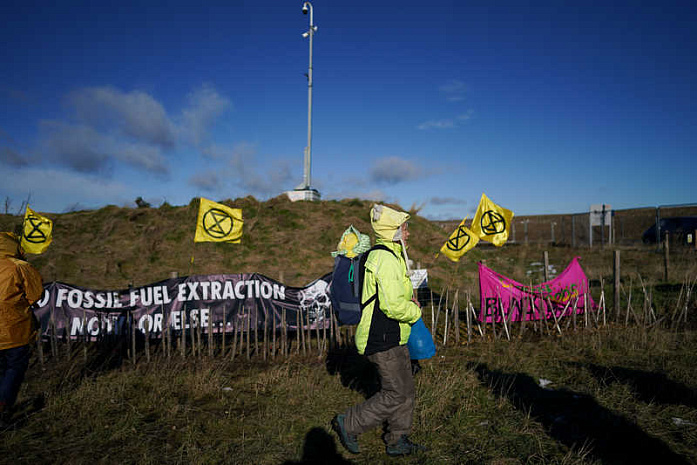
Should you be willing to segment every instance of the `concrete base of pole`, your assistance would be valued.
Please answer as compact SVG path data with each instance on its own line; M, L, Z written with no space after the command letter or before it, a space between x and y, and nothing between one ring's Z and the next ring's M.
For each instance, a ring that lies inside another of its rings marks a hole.
M285 192L291 201L319 201L321 197L320 193L316 189L310 188L299 188L294 190Z

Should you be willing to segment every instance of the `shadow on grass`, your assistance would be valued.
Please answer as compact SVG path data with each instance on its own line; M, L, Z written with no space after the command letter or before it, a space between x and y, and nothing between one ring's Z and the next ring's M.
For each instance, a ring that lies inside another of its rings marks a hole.
M339 373L341 381L344 386L362 394L365 398L369 398L380 390L380 382L379 375L375 366L365 357L359 354L354 346L333 348L328 353L325 363L328 372L331 376Z
M601 406L590 396L563 389L555 390L542 389L531 376L523 373L507 373L499 371L490 371L486 365L472 363L471 367L478 375L481 383L490 388L496 396L506 399L522 412L528 412L532 418L544 425L549 435L570 448L590 450L590 455L604 463L621 464L654 463L687 464L686 459L672 451L667 445L658 439L647 434L631 421Z
M570 365L588 370L600 383L606 386L619 382L630 386L639 400L643 402L676 405L684 405L697 409L697 390L670 379L663 372L651 372L615 366L609 367L584 363L570 363Z
M306 434L303 449L303 454L300 461L286 461L282 465L313 465L326 464L349 465L353 463L340 455L337 451L337 446L333 437L323 429L319 427L314 427Z

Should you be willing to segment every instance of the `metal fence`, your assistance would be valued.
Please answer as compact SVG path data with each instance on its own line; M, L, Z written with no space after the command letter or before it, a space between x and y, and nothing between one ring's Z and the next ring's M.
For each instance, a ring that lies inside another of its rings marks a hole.
M697 231L691 228L666 231L665 220L678 217L695 217L697 222L697 204L683 204L618 210L609 208L604 212L590 212L570 214L527 216L518 216L514 218L509 239L510 243L527 244L550 244L577 247L589 247L609 245L638 245L644 243L655 243L655 241L647 241L643 234L653 228L662 241L668 231L672 246L680 246L695 247ZM657 237L654 231L652 237Z

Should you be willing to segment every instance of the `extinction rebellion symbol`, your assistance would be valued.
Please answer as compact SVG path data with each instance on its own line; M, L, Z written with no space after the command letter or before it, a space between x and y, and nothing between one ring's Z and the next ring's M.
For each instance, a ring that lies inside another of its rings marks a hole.
M229 236L233 229L234 221L232 217L226 212L220 209L212 208L206 212L203 217L202 224L205 233L214 238L221 239Z
M489 210L484 213L481 218L480 222L481 226L481 230L487 235L493 235L501 233L506 230L506 223L504 217L500 214L493 210Z
M44 231L41 230L41 226L45 224L40 217L33 215L28 215L25 222L23 234L24 238L27 242L38 244L42 243L47 241L47 237Z
M459 226L455 237L451 238L447 241L447 248L451 250L456 252L461 250L468 245L471 240L470 236L465 230L464 226ZM465 238L461 241L459 240Z

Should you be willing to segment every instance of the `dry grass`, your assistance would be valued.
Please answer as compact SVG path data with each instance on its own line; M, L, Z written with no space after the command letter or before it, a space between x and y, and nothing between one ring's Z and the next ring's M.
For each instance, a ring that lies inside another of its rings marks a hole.
M28 258L41 272L46 281L57 281L98 289L124 289L130 284L138 286L167 279L173 271L180 275L257 272L292 286L302 286L332 270L333 260L329 253L334 250L344 230L351 224L366 234L371 232L368 216L371 201L353 200L291 203L284 195L262 202L250 197L222 201L231 206L242 208L245 222L242 244L192 243L199 202L195 198L188 206L131 209L109 206L98 210L49 215L54 221L54 241L45 254ZM574 256L579 256L590 279L596 282L610 283L612 279L613 249L543 245L509 244L499 249L483 242L456 264L441 256L436 259L435 255L452 231L441 223L428 221L414 213L411 223L410 257L424 268L428 268L431 286L435 289L448 288L477 290L477 261L485 260L488 266L521 282L542 281L542 253L548 250L550 263L559 273ZM649 286L663 282L663 255L653 246L621 246L622 277L640 274ZM681 282L689 272L696 272L695 251L674 246L670 256L671 282ZM13 230L21 225L21 216L0 215L0 230Z
M35 358L19 398L18 424L1 433L0 463L372 463L562 463L566 464L623 463L622 454L635 460L645 444L654 448L639 459L656 459L656 463L697 463L697 339L688 328L694 323L695 297L688 303L688 324L673 328L613 325L551 337L529 332L522 339L483 341L476 336L472 344L441 349L417 377L418 402L414 419L414 439L426 443L431 450L414 459L394 460L386 458L378 430L361 437L362 455L353 457L340 450L328 423L334 414L363 399L362 392L349 388L354 358L341 351L320 359L308 356L264 362L244 359L155 357L134 367L91 350L85 362L79 347L73 360L49 359L43 371ZM261 202L250 197L224 202L244 209L245 229L242 245L192 244L197 205L138 209L108 207L95 211L50 215L55 222L54 242L44 255L29 257L46 279L99 289L117 289L164 280L174 271L185 274L258 272L292 285L300 286L332 270L331 252L349 223L367 233L369 202L351 200L293 204L282 197ZM451 232L417 215L412 222L411 258L428 269L433 290L460 289L462 310L465 290L477 298L476 262L485 259L488 266L523 283L541 281L542 271L538 265L546 249L551 262L560 272L573 256L580 255L597 300L603 283L607 299L611 299L612 250L512 245L496 248L481 244L457 264L433 256ZM685 302L678 294L696 275L694 251L676 250L671 257L671 282L663 283L663 256L652 247L622 246L622 307L624 317L630 288L637 312L643 295L640 276L659 315L671 314ZM22 218L0 214L0 229L13 230ZM539 378L552 380L549 390L538 387Z
M697 463L697 386L694 382L697 348L694 332L653 331L647 338L641 331L607 328L567 334L563 339L530 337L523 340L484 342L441 349L435 358L422 362L423 369L417 376L417 398L413 438L430 446L429 451L398 463L442 464L447 463L625 463L617 457L654 459L659 463ZM52 360L44 373L35 362L19 398L18 424L3 433L0 463L327 463L396 463L385 455L379 430L361 436L362 454L353 457L342 451L328 425L332 415L363 399L351 377L355 359L349 350L337 350L327 358L297 357L267 363L204 357L188 359L155 357L150 363L129 364L93 372L82 358ZM537 385L540 378L552 381L546 390Z

